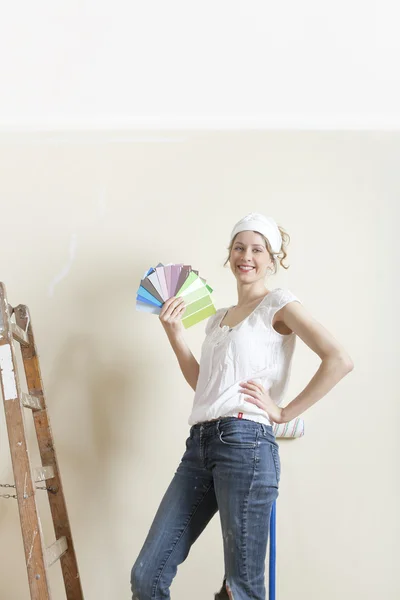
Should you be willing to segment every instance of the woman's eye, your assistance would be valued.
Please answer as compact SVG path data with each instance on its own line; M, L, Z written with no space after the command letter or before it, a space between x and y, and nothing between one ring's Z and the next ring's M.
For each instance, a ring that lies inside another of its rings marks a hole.
M241 250L244 248L240 247L235 247L235 250ZM255 251L260 252L261 252L263 251L259 249L255 249Z

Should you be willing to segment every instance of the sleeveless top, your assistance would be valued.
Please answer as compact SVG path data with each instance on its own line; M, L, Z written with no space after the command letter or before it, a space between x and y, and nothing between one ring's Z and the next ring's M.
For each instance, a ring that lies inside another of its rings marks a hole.
M206 336L201 348L200 369L191 413L188 420L189 425L228 416L232 416L256 421L273 426L266 411L243 399L248 395L239 391L240 384L252 378L269 392L273 401L279 406L282 402L289 379L296 340L296 333L285 335L276 332L271 323L276 312L291 301L302 302L288 289L277 288L270 291L255 308L249 316L233 327L219 326L228 309L224 308L219 309L208 319L205 329Z

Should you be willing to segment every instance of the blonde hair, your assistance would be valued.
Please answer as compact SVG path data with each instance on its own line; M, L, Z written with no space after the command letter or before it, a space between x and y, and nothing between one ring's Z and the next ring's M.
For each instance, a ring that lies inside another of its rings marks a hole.
M288 269L290 265L286 266L283 262L287 256L287 252L286 251L287 247L290 242L290 236L282 227L278 225L278 228L281 234L282 238L282 244L281 249L277 255L276 259L274 259L270 244L268 240L264 235L259 232L254 232L259 234L263 239L268 252L273 262L273 273L271 274L276 274L278 269L279 263L284 269ZM227 258L223 266L225 267L229 261L230 256L233 245L238 234L236 234L232 241L227 249L229 253Z

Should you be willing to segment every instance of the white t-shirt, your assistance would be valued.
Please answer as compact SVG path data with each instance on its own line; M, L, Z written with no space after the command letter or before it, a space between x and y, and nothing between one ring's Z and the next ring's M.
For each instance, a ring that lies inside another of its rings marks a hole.
M273 401L279 406L282 402L290 375L292 359L296 341L296 333L284 335L277 332L271 324L275 313L289 302L294 301L302 302L290 290L277 288L270 291L256 307L251 314L233 328L226 326L219 326L228 309L223 307L208 319L205 329L206 336L201 348L200 369L191 413L188 421L190 425L227 416L233 416L272 425L265 411L253 404L244 400L246 394L239 391L241 383L251 379L261 384L269 393Z

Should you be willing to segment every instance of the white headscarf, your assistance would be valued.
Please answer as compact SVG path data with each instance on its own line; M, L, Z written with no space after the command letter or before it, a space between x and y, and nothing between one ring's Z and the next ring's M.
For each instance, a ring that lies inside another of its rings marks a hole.
M274 259L276 259L279 252L280 252L282 244L282 237L276 222L271 218L258 213L250 213L235 224L231 234L230 241L231 243L236 234L242 231L251 230L263 234L268 240L270 244Z

